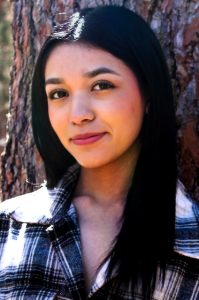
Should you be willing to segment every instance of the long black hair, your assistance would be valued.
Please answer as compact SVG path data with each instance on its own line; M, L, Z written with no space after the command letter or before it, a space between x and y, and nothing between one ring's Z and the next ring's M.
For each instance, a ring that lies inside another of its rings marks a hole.
M45 167L48 187L54 187L63 175L67 168L75 162L73 158L62 145L51 126L48 115L47 99L45 91L44 78L44 69L48 56L54 47L62 43L84 43L103 49L120 59L133 71L137 78L142 93L148 106L149 110L145 117L142 130L142 145L131 186L128 193L125 209L122 228L109 255L110 260L107 277L111 275L117 265L119 273L119 282L132 282L134 287L141 278L143 293L147 298L152 291L156 278L157 266L164 272L167 259L171 253L173 248L175 217L175 203L177 172L176 149L176 128L173 95L167 65L159 42L147 23L135 13L122 7L112 6L103 6L101 7L84 9L74 14L68 22L57 27L54 33L47 39L40 52L35 68L32 84L32 121L34 138L38 149L43 159Z

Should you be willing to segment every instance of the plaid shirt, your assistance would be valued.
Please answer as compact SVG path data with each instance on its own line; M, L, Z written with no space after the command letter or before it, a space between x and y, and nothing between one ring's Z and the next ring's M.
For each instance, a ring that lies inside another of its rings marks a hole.
M112 283L118 278L116 273L111 280L105 283L105 272L108 263L105 263L99 271L88 296L85 291L81 254L80 232L75 209L71 202L73 192L79 172L75 164L67 173L56 188L48 190L45 186L34 192L3 202L0 207L0 300L31 300L72 299L76 300L80 299L103 300L143 299L138 290L133 296L130 287L125 286L116 291ZM163 287L157 281L152 299L157 300L199 300L199 206L186 196L183 187L179 184L176 199L177 206L176 213L176 235L175 250L167 265L165 281Z

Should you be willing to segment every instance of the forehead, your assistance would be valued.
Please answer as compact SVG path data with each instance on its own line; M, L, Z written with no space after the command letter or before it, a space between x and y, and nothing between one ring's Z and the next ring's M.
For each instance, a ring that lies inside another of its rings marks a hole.
M79 43L65 43L57 45L53 48L48 57L46 63L45 74L53 71L58 70L59 72L63 71L63 72L67 69L68 72L77 71L86 72L93 68L102 67L106 67L119 69L122 73L122 71L127 71L127 70L131 72L129 68L125 64L124 62L107 51L96 47Z
M135 76L132 71L124 62L107 51L90 45L79 43L64 43L55 46L50 53L46 63L45 70L45 77L53 76L60 77L81 75L99 68L108 68L118 73L126 79L128 80L129 77Z

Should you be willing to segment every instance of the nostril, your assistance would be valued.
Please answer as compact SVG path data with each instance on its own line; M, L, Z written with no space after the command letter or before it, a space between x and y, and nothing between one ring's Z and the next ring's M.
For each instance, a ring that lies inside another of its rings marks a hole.
M93 112L89 111L90 112L86 112L79 114L73 115L71 118L72 123L75 125L81 125L91 121L95 119L95 114Z

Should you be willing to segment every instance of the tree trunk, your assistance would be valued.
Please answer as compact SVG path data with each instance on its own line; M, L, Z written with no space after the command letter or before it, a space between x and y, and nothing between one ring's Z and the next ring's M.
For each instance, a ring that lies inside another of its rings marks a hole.
M46 37L51 31L56 22L58 12L65 12L70 15L73 11L78 11L80 8L113 3L111 4L123 5L135 11L141 15L148 21L160 40L168 62L172 79L176 104L176 112L178 124L179 168L179 176L186 186L193 197L199 201L199 140L198 136L199 130L199 40L198 32L199 24L199 8L197 0L166 0L162 1L152 0L139 1L133 0L92 1L86 0L60 0L54 1L48 0L38 1L20 0L22 1L13 1L13 24L14 56L10 88L10 111L8 119L8 138L4 154L1 159L2 180L1 185L3 199L33 190L34 185L28 184L27 180L33 183L42 182L42 163L36 151L32 137L30 113L30 89L33 66L39 50Z

